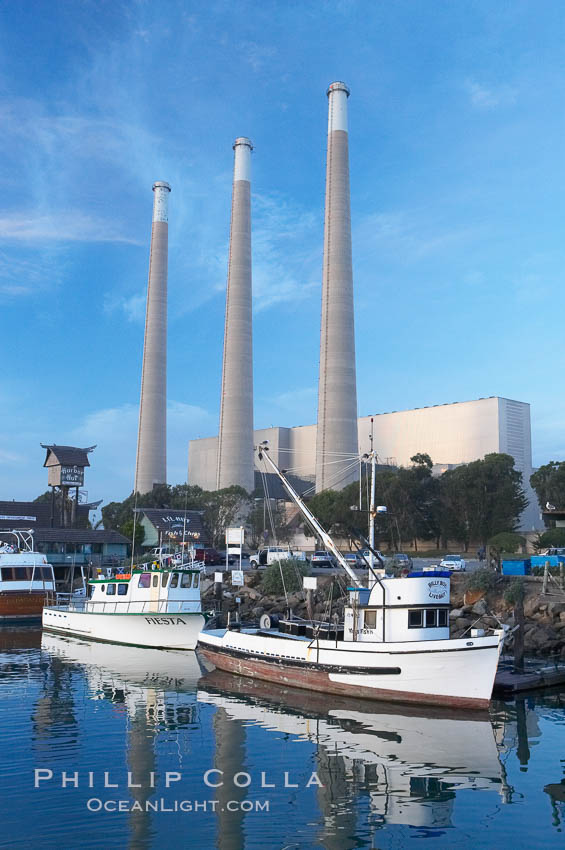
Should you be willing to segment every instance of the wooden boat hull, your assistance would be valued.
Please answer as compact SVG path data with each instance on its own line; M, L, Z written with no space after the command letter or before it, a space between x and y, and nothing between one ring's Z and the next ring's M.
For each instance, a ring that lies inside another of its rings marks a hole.
M23 619L40 620L43 608L48 598L48 594L44 592L7 591L0 593L0 621L23 620Z
M148 647L159 649L195 650L198 634L205 624L205 617L200 613L154 613L105 614L71 611L64 608L44 607L42 620L44 630L81 637L87 639L134 646Z
M440 705L458 708L486 708L489 704L501 646L498 637L477 639L473 641L449 641L450 649L443 640L432 643L444 645L435 649L429 645L420 650L413 644L397 644L389 649L377 649L375 644L347 646L330 641L319 641L319 647L304 641L279 640L275 635L261 639L259 634L204 632L199 635L198 650L206 660L221 670L286 686L321 692L395 702ZM267 657L259 657L262 648Z

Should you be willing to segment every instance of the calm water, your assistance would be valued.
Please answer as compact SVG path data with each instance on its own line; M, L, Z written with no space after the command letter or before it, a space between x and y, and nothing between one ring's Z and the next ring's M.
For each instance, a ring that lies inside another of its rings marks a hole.
M422 712L294 691L273 693L273 688L215 672L202 676L194 655L114 646L44 635L38 629L0 629L0 741L2 765L0 846L12 848L220 848L224 850L290 848L435 848L561 848L565 846L565 693L532 697L514 702L494 702L490 714Z

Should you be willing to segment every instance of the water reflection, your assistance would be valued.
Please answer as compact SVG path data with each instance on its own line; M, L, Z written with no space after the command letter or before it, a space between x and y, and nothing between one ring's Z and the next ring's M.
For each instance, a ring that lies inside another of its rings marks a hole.
M218 706L234 721L253 723L271 731L276 730L315 744L318 774L323 785L317 792L325 827L320 839L327 848L355 847L355 799L368 797L370 814L375 824L400 824L427 830L451 827L455 792L464 789L496 790L503 802L507 801L507 787L493 725L487 713L423 711L300 691L295 689L279 689L275 696L271 685L213 670L199 681L198 700Z
M402 707L281 688L214 670L202 675L195 654L92 643L45 633L42 638L41 686L31 715L36 742L56 746L59 733L77 741L84 732L83 700L109 702L122 721L113 738L121 749L115 752L115 764L131 774L134 785L127 792L140 806L122 817L126 830L121 846L155 848L171 830L182 840L188 823L146 809L146 803L162 795L165 770L186 772L189 784L183 795L217 800L217 807L199 820L194 846L236 850L247 846L251 829L261 835L267 822L274 838L248 846L281 847L294 828L304 839L299 846L319 846L332 850L377 845L377 833L388 828L412 831L410 836L438 838L458 828L456 814L461 792L483 791L488 811L499 813L515 798L516 770L528 771L542 732L535 698L496 704L490 714ZM270 812L260 824L255 814L227 804L250 802L257 797L258 770L276 787L261 792L273 802ZM558 829L563 821L564 784L559 776L543 788L549 797L548 820ZM215 789L202 785L202 774L211 767L224 777L253 774L250 787L227 782ZM556 723L564 724L563 706L556 697ZM287 788L278 778L290 765L292 769ZM320 780L306 787L311 773Z

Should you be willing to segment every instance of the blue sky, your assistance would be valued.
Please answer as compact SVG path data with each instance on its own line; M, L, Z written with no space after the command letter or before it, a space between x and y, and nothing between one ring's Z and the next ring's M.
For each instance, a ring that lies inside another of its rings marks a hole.
M2 498L33 498L46 488L41 441L96 446L86 484L90 498L121 499L132 491L154 180L170 182L168 437L169 482L185 480L188 439L217 433L234 137L245 135L253 139L253 218L255 393L255 426L309 424L316 419L325 157L328 83L339 78L349 84L350 150L359 415L500 394L531 403L534 463L565 457L565 398L561 394L565 179L565 17L562 2L404 0L313 2L139 2L55 0L4 4L0 33L1 184L0 205L0 493Z

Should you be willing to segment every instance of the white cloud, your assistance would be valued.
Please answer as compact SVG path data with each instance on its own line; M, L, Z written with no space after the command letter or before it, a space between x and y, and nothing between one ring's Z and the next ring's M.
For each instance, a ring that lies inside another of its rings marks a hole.
M0 239L5 242L21 241L39 243L48 241L59 242L120 242L130 244L140 244L137 240L121 232L120 226L115 223L89 215L79 210L72 212L63 212L54 210L48 214L40 215L34 213L14 212L0 217Z
M517 96L517 91L506 85L488 88L472 80L465 81L465 88L469 96L472 105L478 109L493 109L499 106L509 105L515 103Z

